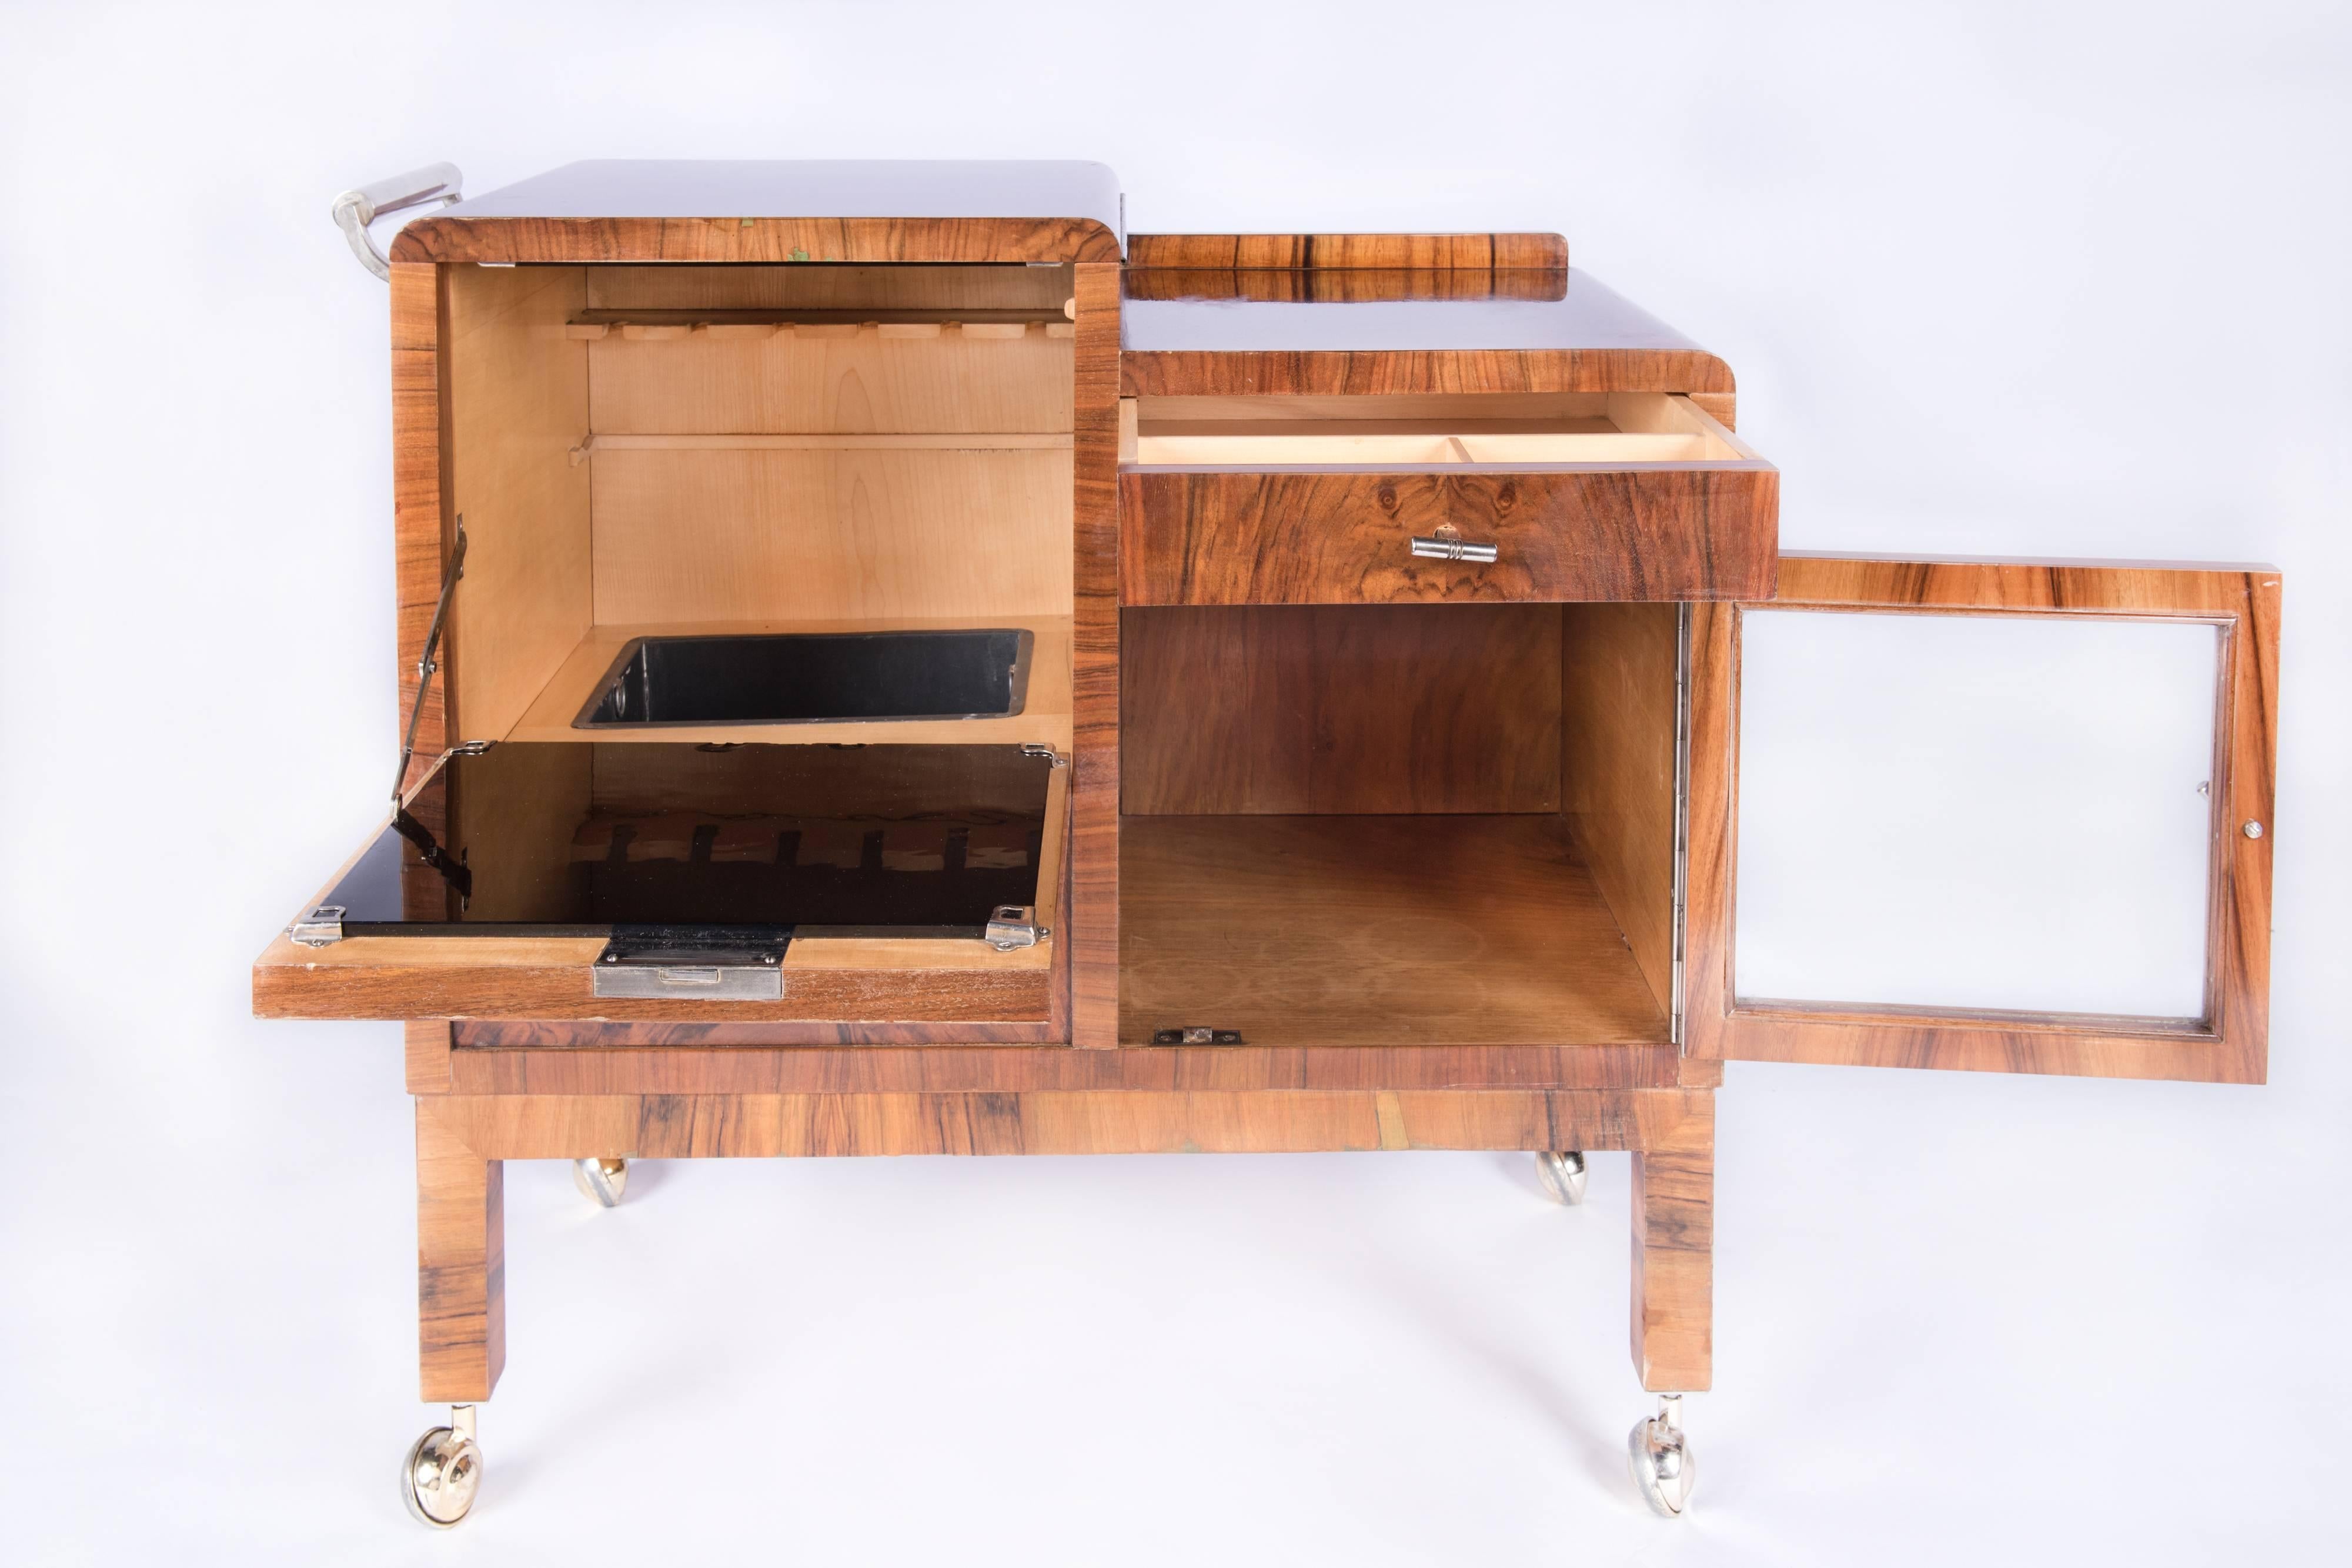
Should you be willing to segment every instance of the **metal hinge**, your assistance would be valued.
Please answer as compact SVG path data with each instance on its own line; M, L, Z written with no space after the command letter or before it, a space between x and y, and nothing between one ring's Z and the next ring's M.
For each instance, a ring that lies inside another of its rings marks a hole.
M433 675L439 669L436 658L453 591L462 575L467 548L467 539L462 515L456 521L454 547L445 570L433 618L430 622L418 663L419 686L407 720L392 800L396 805L400 803L413 754L415 737Z
M307 916L298 918L288 929L288 935L294 943L308 946L321 947L341 940L343 936L342 922L347 912L343 905L326 904L315 907Z
M598 956L593 971L593 994L598 998L699 1000L779 1000L783 995L782 960L789 945L790 933L746 935L687 927L642 932L616 932Z
M1157 1045L1243 1045L1244 1041L1241 1031L1196 1026L1187 1026L1174 1029L1163 1029L1153 1033L1151 1043Z
M1043 938L1051 935L1051 928L1037 925L1034 906L996 906L992 913L984 931L984 940L1002 953L1034 946Z
M1024 743L1020 748L1023 756L1048 759L1054 768L1062 768L1069 765L1069 758L1058 753L1052 745L1039 743Z

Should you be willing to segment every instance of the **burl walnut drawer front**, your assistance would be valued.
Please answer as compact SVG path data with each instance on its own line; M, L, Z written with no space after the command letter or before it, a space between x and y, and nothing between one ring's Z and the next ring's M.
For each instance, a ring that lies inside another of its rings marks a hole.
M1770 597L1776 579L1778 472L1683 399L1654 395L1622 410L1623 426L1601 416L1548 422L1461 420L1406 433L1394 421L1259 420L1142 421L1121 476L1123 601L1132 605L1177 605L1757 599ZM1236 463L1257 454L1289 461Z

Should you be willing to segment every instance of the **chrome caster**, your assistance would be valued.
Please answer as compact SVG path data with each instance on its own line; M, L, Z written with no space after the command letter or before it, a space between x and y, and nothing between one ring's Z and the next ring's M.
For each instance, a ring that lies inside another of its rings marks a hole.
M1587 1184L1586 1156L1580 1151L1538 1152L1536 1158L1538 1177L1547 1194L1555 1201L1565 1206L1580 1206L1584 1200Z
M1639 1421L1629 1435L1629 1463L1633 1480L1654 1512L1668 1518L1679 1518L1686 1511L1695 1484L1695 1460L1680 1424L1680 1395L1663 1395L1658 1416Z
M403 1467L402 1496L408 1511L420 1521L439 1530L452 1527L467 1516L482 1479L481 1455L476 1438L475 1406L454 1406L450 1426L430 1428L411 1448Z
M616 1207L622 1200L627 1182L628 1164L625 1158L591 1158L573 1161L574 1184L583 1195L605 1209Z

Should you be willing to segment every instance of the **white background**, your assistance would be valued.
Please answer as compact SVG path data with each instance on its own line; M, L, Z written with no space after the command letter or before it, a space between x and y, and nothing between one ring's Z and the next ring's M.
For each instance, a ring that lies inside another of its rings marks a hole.
M0 1561L969 1563L2217 1562L2342 1542L2347 1418L2346 790L2352 33L2342 6L1271 5L835 7L476 4L9 7L0 21L0 757L5 876L0 1344ZM580 156L1086 156L1121 172L1134 229L1561 228L1580 264L1726 356L1739 372L1741 431L1783 467L1790 548L2273 561L2287 574L2272 1081L2263 1090L1735 1066L1721 1098L1716 1392L1690 1403L1705 1480L1693 1520L1651 1520L1622 1474L1622 1435L1644 1406L1625 1356L1626 1161L1598 1155L1586 1212L1544 1206L1521 1157L1455 1155L760 1163L645 1167L624 1209L590 1213L553 1165L509 1167L509 1371L483 1418L490 1479L474 1520L430 1537L398 1511L394 1463L415 1431L410 1133L394 1026L257 1025L247 1017L248 961L376 817L394 732L385 298L326 220L336 191L444 157L479 192Z

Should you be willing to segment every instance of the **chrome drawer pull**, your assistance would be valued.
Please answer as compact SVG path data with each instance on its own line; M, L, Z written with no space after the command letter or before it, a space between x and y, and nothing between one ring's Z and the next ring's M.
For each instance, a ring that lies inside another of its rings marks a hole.
M1498 549L1496 543L1465 541L1456 527L1449 523L1441 525L1431 537L1414 536L1411 541L1411 554L1416 558L1440 559L1477 562L1492 562L1497 559Z

